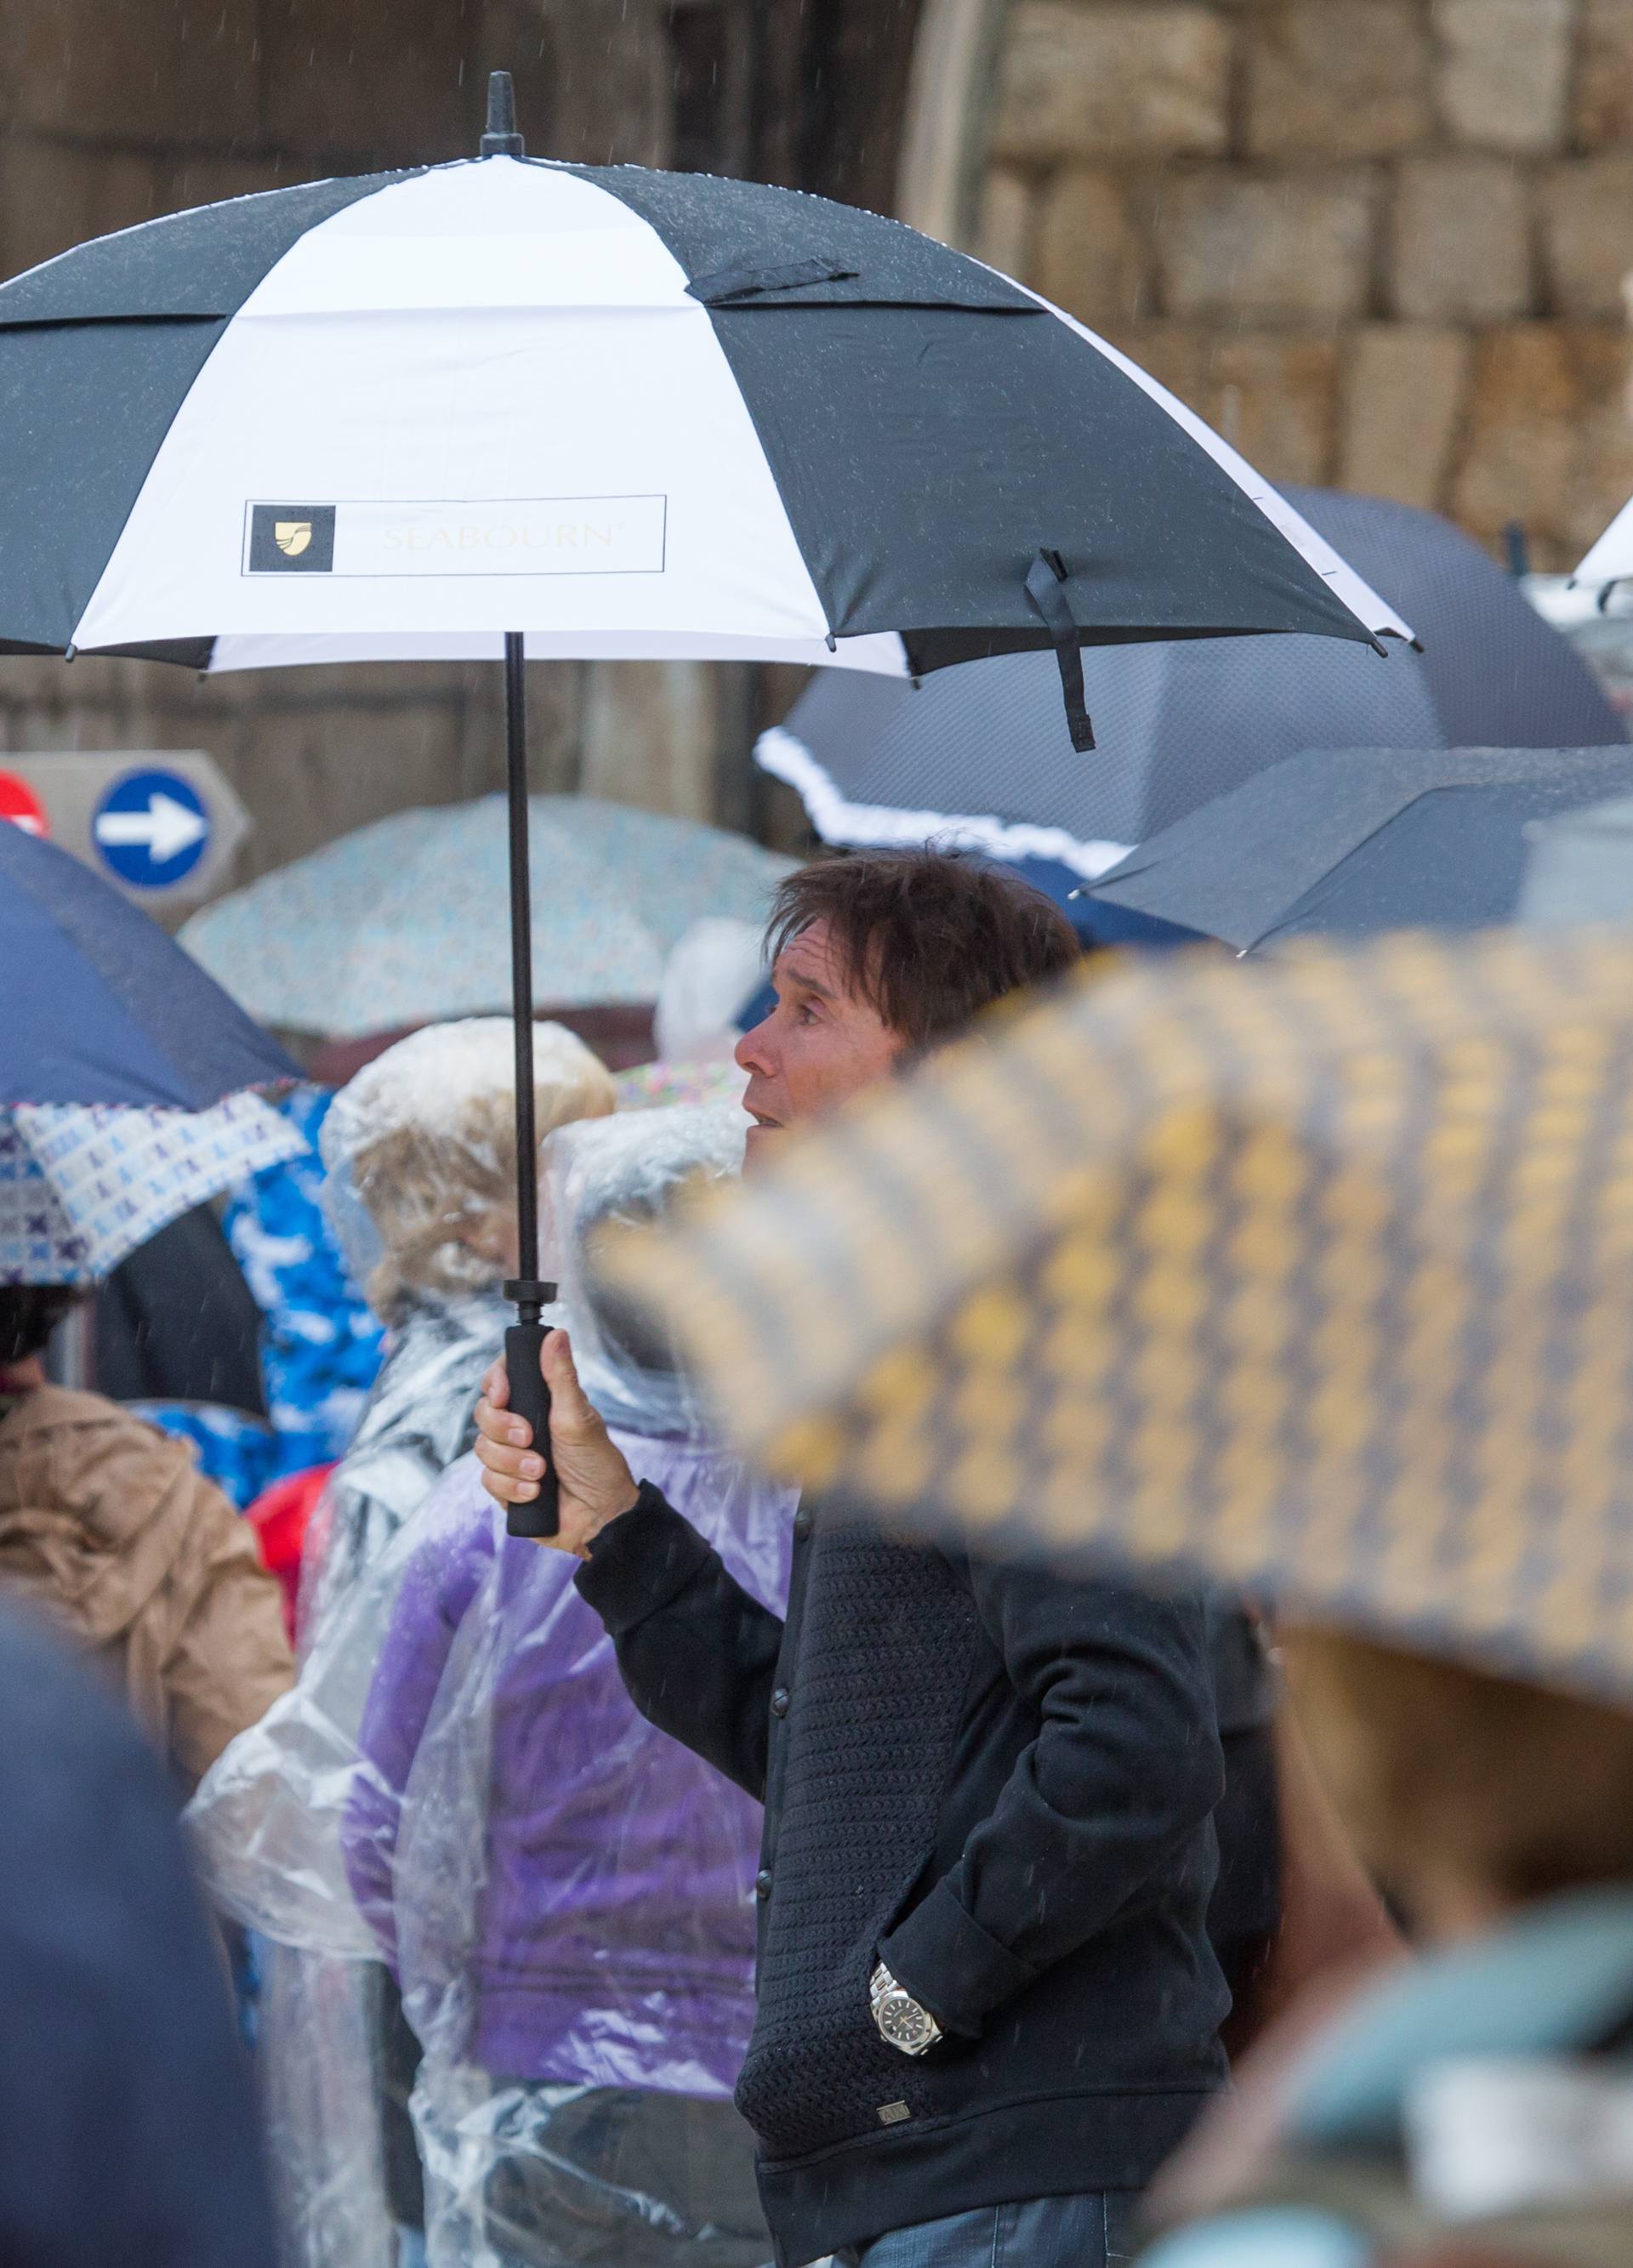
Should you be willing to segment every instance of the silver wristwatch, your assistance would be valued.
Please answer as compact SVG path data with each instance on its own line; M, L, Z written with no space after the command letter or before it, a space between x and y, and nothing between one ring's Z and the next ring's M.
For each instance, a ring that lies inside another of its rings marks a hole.
M873 2018L883 2040L894 2048L909 2056L920 2056L943 2038L942 2029L935 2018L903 1988L882 1962L873 1971L869 1990Z

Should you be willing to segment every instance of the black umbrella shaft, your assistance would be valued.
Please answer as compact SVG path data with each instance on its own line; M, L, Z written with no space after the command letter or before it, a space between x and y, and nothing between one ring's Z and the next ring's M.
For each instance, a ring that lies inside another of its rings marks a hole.
M539 1278L537 1152L535 1098L528 788L523 636L514 632L505 637L506 711L515 1072L519 1277L525 1285ZM538 1322L537 1304L523 1301L520 1318L527 1323Z
M558 1531L558 1490L550 1448L550 1397L539 1365L546 1333L540 1322L543 1307L556 1298L556 1286L539 1281L538 1167L535 1095L528 798L523 636L506 634L505 658L516 1120L519 1277L504 1287L517 1307L519 1321L505 1333L511 1410L531 1426L533 1443L543 1456L544 1470L533 1501L508 1507L508 1533L534 1538L552 1536Z

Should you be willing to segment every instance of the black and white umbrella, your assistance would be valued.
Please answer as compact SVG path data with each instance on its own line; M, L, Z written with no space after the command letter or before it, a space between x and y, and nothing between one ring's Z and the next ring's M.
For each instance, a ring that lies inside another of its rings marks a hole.
M500 73L478 161L300 186L176 215L83 246L0 287L0 650L158 656L211 671L329 660L505 658L512 785L522 1315L537 1318L522 672L524 657L826 659L905 676L997 652L1053 647L1078 746L1090 746L1078 652L1083 643L1298 630L1371 643L1409 630L1243 460L1125 358L999 274L896 223L807 195L735 180L526 160Z

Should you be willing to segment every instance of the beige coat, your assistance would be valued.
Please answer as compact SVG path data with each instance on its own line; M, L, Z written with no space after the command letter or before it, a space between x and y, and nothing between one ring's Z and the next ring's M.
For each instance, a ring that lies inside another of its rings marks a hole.
M0 1590L33 1604L104 1662L123 1690L133 1711L188 1784L196 1782L229 1742L259 1719L294 1678L276 1581L262 1568L251 1531L216 1486L198 1472L188 1450L102 1397L45 1386L25 1393L0 1416Z

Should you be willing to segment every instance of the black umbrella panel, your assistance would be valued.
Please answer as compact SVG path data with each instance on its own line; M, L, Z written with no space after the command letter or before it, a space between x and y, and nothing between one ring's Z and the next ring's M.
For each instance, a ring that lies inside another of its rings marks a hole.
M995 272L893 221L743 180L527 160L506 76L496 74L478 160L305 185L177 215L86 245L0 287L0 647L151 655L210 671L368 659L504 659L515 857L521 1316L531 1333L541 1308L530 1146L522 661L554 658L830 659L905 678L998 652L1052 652L1076 746L1091 744L1080 680L1083 644L1298 631L1369 644L1410 630L1282 500L1183 409L1086 332ZM536 1365L519 1359L512 1377L543 1441ZM547 1487L534 1512L542 1533L554 1518Z
M1155 836L1086 890L1090 898L1154 916L1217 939L1245 954L1313 932L1356 936L1418 927L1470 929L1511 922L1519 906L1531 824L1633 789L1633 748L1356 750L1307 752L1280 762Z

